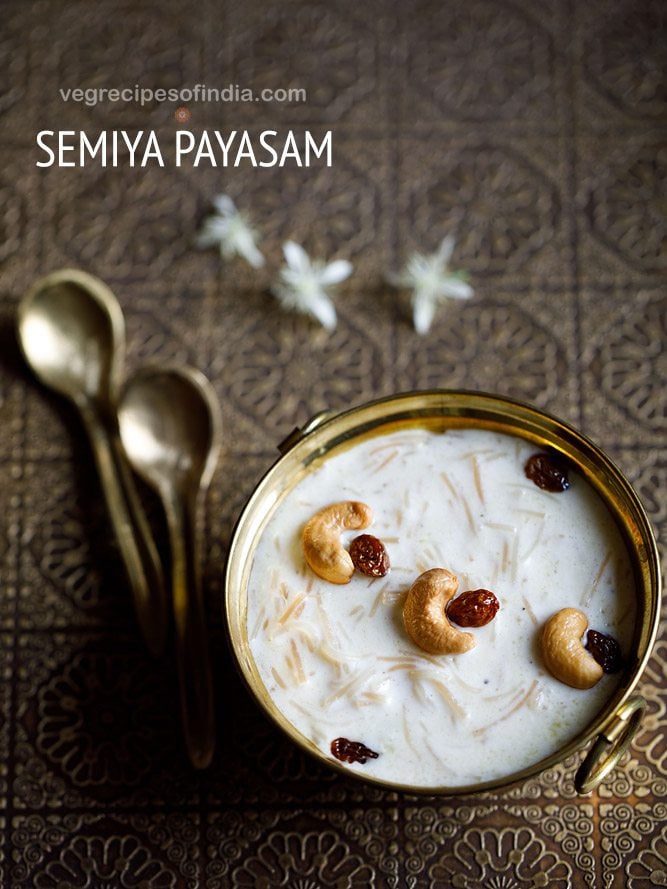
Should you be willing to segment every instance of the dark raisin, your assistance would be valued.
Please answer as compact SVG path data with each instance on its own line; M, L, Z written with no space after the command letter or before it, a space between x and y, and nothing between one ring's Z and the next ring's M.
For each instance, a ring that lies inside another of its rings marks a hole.
M471 591L466 591L450 601L446 610L447 616L450 620L462 627L481 627L492 621L500 607L499 601L493 592L483 589Z
M389 558L383 543L377 538L368 534L364 534L357 537L352 541L349 551L354 566L365 575L372 577L382 577L388 573L390 566Z
M602 668L605 673L615 673L621 670L624 665L624 661L619 643L612 637L591 629L587 634L586 648Z
M339 737L331 742L331 753L337 759L351 764L357 762L362 764L366 763L368 759L377 759L379 754L358 741L351 741L343 737Z
M552 492L560 492L568 489L570 485L568 477L568 468L565 462L557 456L545 453L537 453L528 458L524 468L526 476L542 489Z

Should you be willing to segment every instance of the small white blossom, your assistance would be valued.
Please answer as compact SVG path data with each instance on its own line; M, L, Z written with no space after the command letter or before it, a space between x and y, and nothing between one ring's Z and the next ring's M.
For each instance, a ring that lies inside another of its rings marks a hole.
M311 261L308 255L302 247L294 242L288 241L283 244L283 250L286 263L279 272L279 279L271 289L284 307L310 315L319 321L326 329L331 330L336 326L336 314L334 306L327 291L333 286L348 278L352 271L352 266L347 260L337 260L327 264L318 260Z
M450 298L459 299L467 299L473 295L473 290L466 282L466 272L452 272L448 267L454 248L454 237L446 236L435 253L427 256L416 252L410 257L405 267L399 274L390 276L389 280L394 286L412 289L413 322L416 332L423 335L429 331L438 305Z
M264 258L256 244L256 233L236 207L232 199L226 195L221 195L214 198L212 202L216 212L204 220L203 228L194 241L196 246L203 249L218 245L222 258L228 260L236 256L242 257L254 268L260 268L264 263Z

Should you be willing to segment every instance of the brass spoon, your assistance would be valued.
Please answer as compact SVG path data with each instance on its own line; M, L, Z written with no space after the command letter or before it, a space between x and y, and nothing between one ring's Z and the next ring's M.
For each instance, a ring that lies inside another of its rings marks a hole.
M219 406L212 388L204 376L194 369L172 366L143 368L126 382L119 406L119 425L122 443L134 470L158 492L163 502L170 534L172 565L172 586L181 705L186 743L191 762L196 768L205 768L211 761L215 744L215 727L212 680L201 581L199 539L196 532L197 513L200 497L210 482L218 455L221 423Z
M156 656L162 652L166 638L168 613L163 572L147 521L142 510L119 439L115 409L124 358L124 322L121 309L113 293L99 279L78 270L65 269L50 274L36 282L22 300L18 312L19 341L26 360L41 382L73 401L79 411L91 443L105 498L132 591L137 618L149 649Z

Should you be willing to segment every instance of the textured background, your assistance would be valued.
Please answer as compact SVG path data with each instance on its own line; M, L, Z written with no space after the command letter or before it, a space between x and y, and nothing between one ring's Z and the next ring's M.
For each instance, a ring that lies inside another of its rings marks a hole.
M405 389L438 386L486 389L528 400L574 423L610 453L638 488L665 550L665 224L667 151L665 7L660 1L498 0L397 3L355 2L134 3L3 0L0 34L0 617L0 884L4 887L289 887L295 889L326 887L651 887L667 880L666 644L662 636L640 685L650 707L632 751L598 794L577 798L572 783L575 760L512 789L460 799L411 799L336 776L309 761L267 724L236 680L225 653L221 625L221 570L233 521L284 435L314 412ZM207 503L205 576L216 653L220 745L208 773L195 775L183 757L172 659L151 663L139 639L85 443L74 411L36 385L23 368L14 340L15 304L35 277L66 264L85 268L110 283L126 313L130 370L149 358L187 361L207 372L220 395L226 429L224 453ZM334 169L37 170L34 140L38 129L155 128L167 144L176 128L173 106L64 105L58 87L192 86L306 87L306 105L192 105L190 127L334 129ZM267 291L286 236L323 255L351 258L356 270L338 296L339 326L333 334L278 310ZM477 297L442 311L428 337L415 337L405 305L382 282L411 249L432 250L450 230L458 233L454 266L470 270ZM259 274L190 246L213 195L225 191L255 218L269 262Z

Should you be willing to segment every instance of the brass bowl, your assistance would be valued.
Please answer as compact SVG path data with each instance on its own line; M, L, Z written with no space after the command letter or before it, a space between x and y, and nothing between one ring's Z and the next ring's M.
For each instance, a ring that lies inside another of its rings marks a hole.
M337 414L323 413L292 433L279 447L282 455L260 481L240 517L233 536L227 562L225 601L228 636L239 670L250 691L271 719L300 747L334 769L386 787L415 793L462 794L509 785L545 770L592 743L574 778L579 793L591 792L617 764L639 726L646 702L633 693L648 660L657 633L660 611L661 583L657 547L646 513L628 481L603 452L571 426L531 406L505 398L479 392L431 390L383 398ZM381 434L417 424L439 430L458 427L482 428L519 437L563 454L603 500L618 526L627 547L633 570L637 600L633 645L624 676L624 681L582 733L551 755L522 770L480 784L461 786L411 787L352 772L322 752L287 720L271 699L259 675L250 648L246 626L247 587L255 546L276 505L307 472L312 463L323 460L329 452L363 436Z

